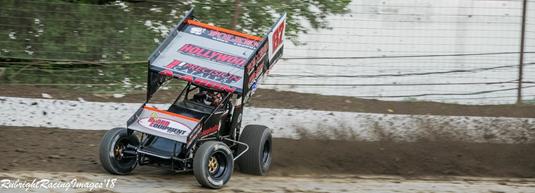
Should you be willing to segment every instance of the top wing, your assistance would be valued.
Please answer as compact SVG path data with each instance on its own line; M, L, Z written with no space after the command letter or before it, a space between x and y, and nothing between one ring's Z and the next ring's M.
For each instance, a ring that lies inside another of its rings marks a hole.
M159 78L154 78L153 74L179 78L197 85L208 87L213 89L239 93L249 97L255 90L258 84L266 75L282 54L283 49L286 13L281 17L266 34L263 38L199 22L192 19L192 9L185 17L171 32L149 58L149 86L159 83ZM149 97L154 89L149 89Z
M249 58L259 45L261 38L209 25L188 19L172 38L168 44L150 64L151 70L157 71L164 75L172 76L204 86L231 92L242 92L244 81L244 69Z

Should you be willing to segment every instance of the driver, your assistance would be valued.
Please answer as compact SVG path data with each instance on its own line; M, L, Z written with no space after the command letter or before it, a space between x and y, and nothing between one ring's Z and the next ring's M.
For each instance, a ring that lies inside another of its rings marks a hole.
M208 96L209 96L208 98L212 100L210 105L215 106L213 107L217 107L220 104L222 100L222 96L221 93L216 93L218 92L210 91L212 92L208 92ZM205 103L206 105L206 102Z
M200 92L194 95L193 100L197 102L203 103L207 105L214 106L218 106L221 102L221 98L222 98L220 93L217 93L213 91L201 90Z

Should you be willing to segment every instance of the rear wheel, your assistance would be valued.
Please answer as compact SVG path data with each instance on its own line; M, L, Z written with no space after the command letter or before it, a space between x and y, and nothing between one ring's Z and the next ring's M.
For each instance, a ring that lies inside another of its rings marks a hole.
M139 146L139 141L135 135L128 135L126 128L115 128L108 131L103 137L100 146L100 150L99 154L100 158L100 162L105 170L112 174L123 175L129 174L136 166L137 162L135 154L135 147ZM131 153L125 153L125 151L129 152Z
M242 156L237 159L237 164L241 172L249 174L258 175L266 175L270 167L272 160L272 141L271 130L265 126L259 125L247 125L244 129L240 136L240 142L246 143L249 147L249 150L242 155ZM240 147L239 152L245 151L245 147Z
M221 142L213 141L209 141L204 143L203 143L195 153L193 163L193 172L197 180L202 186L214 189L218 189L222 187L230 180L233 170L234 163L232 153L227 145Z

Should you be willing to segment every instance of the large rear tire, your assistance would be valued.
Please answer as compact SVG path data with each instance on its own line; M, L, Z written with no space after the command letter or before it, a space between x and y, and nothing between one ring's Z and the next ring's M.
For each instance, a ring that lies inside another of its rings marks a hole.
M135 135L128 135L126 128L114 128L105 133L101 141L99 154L102 167L107 171L112 174L120 175L124 175L128 174L136 167L137 163L135 156L129 155L125 155L124 152L126 149L130 149L139 145L139 141Z
M229 147L224 143L216 141L209 141L204 143L203 143L195 153L193 163L193 172L198 182L204 187L215 189L218 189L224 186L230 179L233 172L233 168L234 164L233 157L232 153Z
M242 156L237 159L237 164L241 172L248 174L259 175L261 176L266 175L271 165L272 159L272 141L271 130L265 126L259 125L247 125L244 129L240 136L239 141L245 143L249 146L249 150L242 155ZM246 148L240 145L239 152L243 152Z

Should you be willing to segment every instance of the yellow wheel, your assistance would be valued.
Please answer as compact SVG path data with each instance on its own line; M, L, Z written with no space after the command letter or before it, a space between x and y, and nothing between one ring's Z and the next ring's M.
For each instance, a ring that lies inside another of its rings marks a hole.
M210 173L211 174L215 174L218 168L218 163L217 159L213 156L211 156L208 162L208 170Z
M195 153L193 163L193 172L197 180L202 186L210 188L217 189L222 187L230 180L233 170L234 163L232 153L228 146L224 143L216 141L209 141L204 143L203 143Z
M129 135L126 128L115 128L110 130L103 136L99 149L99 157L103 168L111 174L124 175L128 174L136 167L137 163L136 154L127 152L135 152L134 148L139 145L139 141L135 135Z

